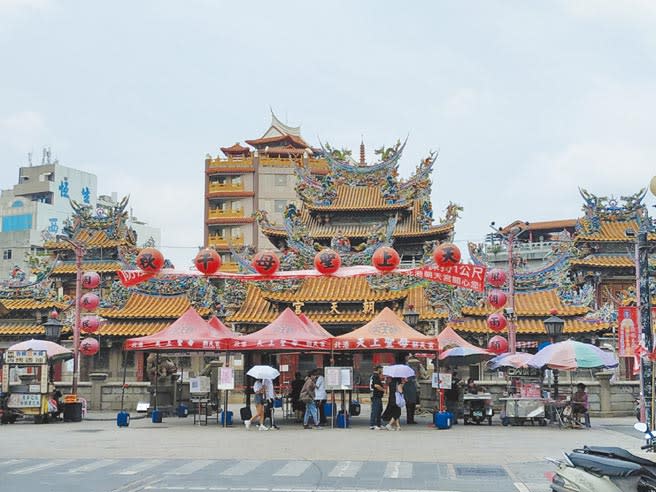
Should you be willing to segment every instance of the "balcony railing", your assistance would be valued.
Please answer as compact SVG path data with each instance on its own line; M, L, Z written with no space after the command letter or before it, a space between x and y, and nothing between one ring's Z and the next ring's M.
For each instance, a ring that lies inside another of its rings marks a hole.
M224 262L221 267L220 269L221 271L233 273L238 272L239 267L238 263L230 261L231 262Z
M208 159L206 161L208 169L219 169L223 168L227 169L232 168L250 168L254 167L253 157L249 157L237 158L233 157L225 158L220 158L216 158Z
M225 238L219 235L209 235L208 240L209 246L226 247L230 245L234 247L241 247L244 245L244 241L243 237L239 237Z
M242 183L237 184L227 183L209 183L209 192L227 192L240 191L244 191L244 184Z
M232 218L236 218L245 217L243 209L241 210L231 210L215 209L209 211L208 218L211 219Z

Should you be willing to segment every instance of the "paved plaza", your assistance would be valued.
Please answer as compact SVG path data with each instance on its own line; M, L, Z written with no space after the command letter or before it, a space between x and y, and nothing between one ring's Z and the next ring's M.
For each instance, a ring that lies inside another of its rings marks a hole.
M177 490L182 491L302 492L437 491L469 492L478 491L548 491L547 473L554 469L544 458L560 456L562 452L585 444L618 445L637 453L642 437L633 430L631 418L595 419L591 430L560 429L556 426L540 427L503 427L496 420L493 426L458 426L442 431L430 427L427 416L414 426L404 426L401 432L369 431L365 415L354 419L352 428L310 430L282 421L278 431L245 430L241 424L225 429L210 421L207 426L194 424L192 418L167 417L162 424L154 424L148 419L133 419L128 428L117 428L111 414L92 413L83 422L40 425L21 423L1 426L0 473L3 477L2 491L74 491L124 492Z

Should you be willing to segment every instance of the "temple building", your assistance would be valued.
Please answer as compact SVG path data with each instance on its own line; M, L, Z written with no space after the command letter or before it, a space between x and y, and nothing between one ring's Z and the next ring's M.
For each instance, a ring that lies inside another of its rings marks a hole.
M534 347L547 339L542 321L555 313L565 321L563 337L573 336L584 341L594 342L605 337L614 345L617 325L617 308L623 305L635 305L635 248L637 233L643 225L651 232L654 226L647 217L647 210L643 200L646 190L619 199L596 196L584 190L579 190L583 199L583 216L576 220L572 229L571 221L557 221L540 223L549 225L549 254L537 266L522 258L533 250L528 242L517 241L514 246L513 263L515 270L515 310L518 345L525 347ZM450 326L462 333L481 337L481 341L495 334L487 327L486 317L495 311L482 297L477 305L471 304L462 308L461 315L449 322ZM485 246L469 244L470 257L476 263L505 268L508 263L507 255L502 261L495 261L495 255L491 253L491 243ZM630 374L632 359L628 359L622 373ZM517 222L518 226L528 230L531 225ZM656 241L656 234L649 232L649 241ZM507 246L503 245L502 251L507 254Z
M405 146L399 142L395 146L376 150L379 161L372 164L365 163L363 146L359 162L353 162L348 151L333 149L327 144L322 147L322 153L329 169L326 174L313 173L309 167L302 164L295 167L297 199L286 207L282 221L273 221L266 210L257 211L257 217L261 231L280 252L282 270L312 268L314 257L323 247L330 247L339 252L343 265L370 265L373 252L382 245L392 245L399 253L404 267L428 262L435 244L452 239L460 207L450 202L443 218L434 218L431 200L431 177L437 154L432 153L418 164L414 174L406 180L398 176L398 164ZM448 317L443 308L430 303L421 279L391 273L367 278L345 278L323 277L300 280L253 283L247 286L235 283L225 289L225 302L230 314L225 320L241 332L252 332L268 324L287 307L316 321L335 336L363 326L387 306L401 317L410 309L419 313L419 329L429 334L436 333L439 320ZM364 374L371 370L372 364L391 360L391 354L374 354L340 356L350 359L343 364L353 364L357 373ZM322 355L285 356L289 372L325 364ZM243 271L253 271L248 257L236 253L235 257Z
M302 138L299 127L291 127L281 122L272 112L270 126L260 138L246 140L247 147L237 143L228 147L220 147L224 157L207 155L205 162L205 212L204 245L216 248L222 257L222 270L227 271L237 271L237 266L230 254L231 248L238 250L246 246L258 250L272 247L266 237L259 233L253 214L259 209L268 210L272 219L282 221L284 209L296 200L294 168L300 163L315 174L325 174L328 168L326 162L319 157L317 150L313 148Z

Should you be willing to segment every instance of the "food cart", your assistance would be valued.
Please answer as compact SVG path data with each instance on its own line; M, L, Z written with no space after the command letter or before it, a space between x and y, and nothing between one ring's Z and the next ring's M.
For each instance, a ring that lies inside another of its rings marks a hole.
M463 396L464 416L463 420L465 425L471 422L478 424L481 424L484 420L488 420L488 425L492 424L493 409L492 404L492 395L489 393L465 393Z
M47 350L7 350L4 354L4 364L2 370L2 392L8 395L4 400L4 415L10 416L12 421L19 415L33 416L35 423L44 423L48 421L49 411L49 381L48 376L49 368Z
M506 375L509 379L508 396L498 399L505 404L501 416L501 421L504 426L513 425L523 425L528 422L534 425L537 423L541 426L545 426L547 422L545 412L545 401L542 396L541 384L541 374L539 370L530 368L507 368Z

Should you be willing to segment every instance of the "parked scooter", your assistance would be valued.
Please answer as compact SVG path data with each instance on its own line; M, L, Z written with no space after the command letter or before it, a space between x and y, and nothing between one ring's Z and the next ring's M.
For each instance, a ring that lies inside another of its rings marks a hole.
M656 462L636 456L621 448L615 447L586 446L569 453L564 453L564 460L549 460L559 466L551 482L551 490L555 492L639 492L656 491ZM646 424L639 423L634 426L637 430L646 434L646 438L651 442L656 438L647 428ZM640 448L654 450L656 445L649 444Z

